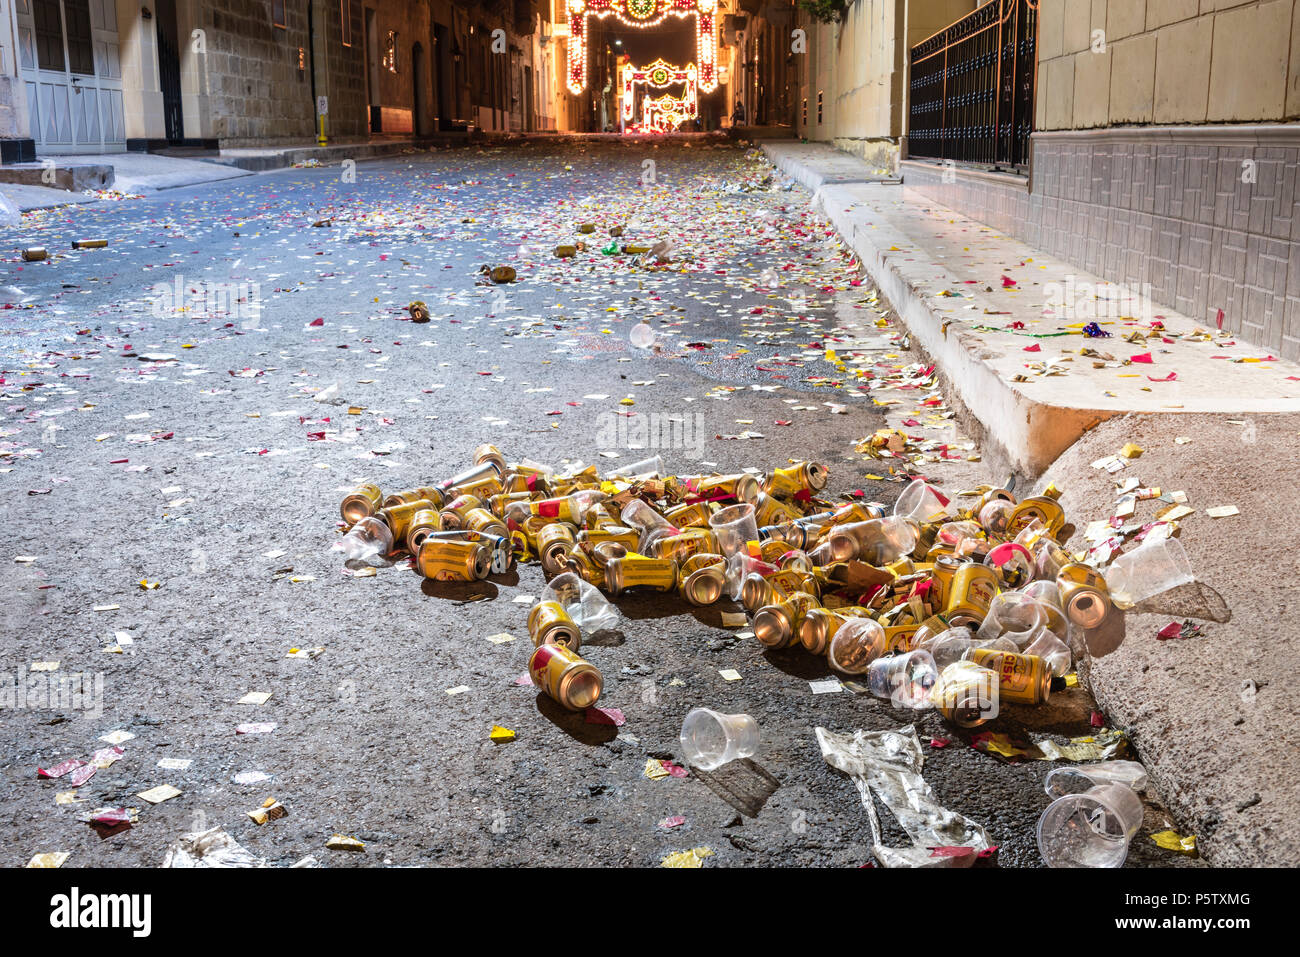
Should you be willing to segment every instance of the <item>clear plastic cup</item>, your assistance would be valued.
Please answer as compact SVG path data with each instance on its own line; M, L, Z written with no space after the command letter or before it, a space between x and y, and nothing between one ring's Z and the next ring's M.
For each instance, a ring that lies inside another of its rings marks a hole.
M1123 760L1112 760L1091 764L1056 768L1049 772L1044 783L1044 789L1049 796L1055 798L1070 794L1083 793L1098 785L1107 784L1122 784L1136 791L1146 790L1148 776L1143 766L1139 762Z
M758 573L765 576L779 572L779 567L756 558L744 551L739 551L727 557L725 586L728 597L735 601L741 598L745 578L752 573Z
M720 552L727 557L745 549L746 543L758 540L758 531L755 516L755 507L749 503L741 503L721 509L709 517L709 525L716 535Z
M344 556L345 561L364 560L388 554L393 548L393 537L389 526L377 517L366 517L357 522L345 536L332 544L331 550L341 552Z
M906 488L896 501L894 508L894 516L911 519L918 522L927 522L948 514L949 500L922 479L916 479Z
M664 474L664 465L660 455L655 456L618 468L618 475L628 479L641 479L657 477Z
M586 633L615 628L619 625L619 613L597 588L584 580L575 572L569 571L555 576L542 591L540 601L555 601L561 604L577 626Z
M871 664L880 658L888 647L888 642L884 628L873 618L849 618L832 636L827 651L828 662L833 669L845 674L862 674L867 672Z
M883 566L912 551L916 547L917 536L915 527L905 519L893 516L843 525L832 528L824 545L828 556L833 561L861 560L876 566ZM816 560L821 562L821 545L809 553Z
M757 750L759 739L758 724L749 714L725 714L702 708L696 708L687 714L683 724L680 739L686 761L690 767L705 771L711 771L733 760L752 756Z
M1023 648L1035 639L1045 628L1048 616L1038 601L1022 592L1002 592L995 596L990 603L988 611L977 632L977 639L985 641L1000 637L1006 637L1015 643L1018 648Z
M634 346L641 349L648 349L655 343L657 335L652 326L647 321L642 321L633 326L629 333L629 339Z
M1073 658L1072 652L1068 645L1049 630L1045 628L1039 631L1036 637L1023 648L1022 654L1037 656L1042 659L1053 676L1061 677L1069 673Z
M1157 541L1148 541L1138 548L1117 558L1104 573L1112 601L1121 608L1127 607L1176 587L1195 581L1195 576L1183 546L1177 539L1167 538Z
M929 707L930 691L938 677L939 672L931 653L923 650L915 650L903 654L875 660L869 666L867 672L868 687L873 695L891 700L895 707L918 709Z
M1050 867L1118 868L1124 863L1131 840L1141 826L1143 818L1143 804L1133 789L1126 785L1112 783L1095 786L1082 793L1068 794L1053 801L1040 818L1037 828L1038 847L1044 862Z

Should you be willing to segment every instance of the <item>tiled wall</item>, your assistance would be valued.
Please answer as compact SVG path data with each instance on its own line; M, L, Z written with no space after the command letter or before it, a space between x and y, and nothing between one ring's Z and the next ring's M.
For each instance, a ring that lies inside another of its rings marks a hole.
M1300 217L1297 213L1297 171L1300 167L1300 126L1160 130L1108 131L1104 134L1035 134L1031 184L1028 188L1010 181L959 173L954 183L943 183L942 168L909 162L904 168L905 185L932 199L1113 282L1136 286L1149 282L1154 300L1205 323L1213 323L1219 308L1225 312L1224 327L1285 358L1300 359Z

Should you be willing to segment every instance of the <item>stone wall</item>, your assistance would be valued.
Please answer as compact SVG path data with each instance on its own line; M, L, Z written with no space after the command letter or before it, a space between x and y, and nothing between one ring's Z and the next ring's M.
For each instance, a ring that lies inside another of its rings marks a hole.
M1162 124L1278 121L1300 118L1300 4L1295 0L1042 0L1040 12L1037 130L1063 130L1132 123Z

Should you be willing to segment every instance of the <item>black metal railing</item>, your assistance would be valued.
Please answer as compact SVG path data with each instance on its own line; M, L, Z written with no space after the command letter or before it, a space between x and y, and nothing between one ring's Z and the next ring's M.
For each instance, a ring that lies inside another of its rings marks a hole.
M911 68L908 150L910 156L1020 169L1028 166L1030 137L1033 128L1038 0L991 0L967 16L912 48L910 56Z

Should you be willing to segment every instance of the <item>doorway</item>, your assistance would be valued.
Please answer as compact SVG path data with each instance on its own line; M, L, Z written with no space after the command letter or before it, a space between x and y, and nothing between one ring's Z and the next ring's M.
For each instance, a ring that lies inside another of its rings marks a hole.
M158 52L160 90L163 98L163 108L166 140L170 146L182 145L184 138L180 74L180 69L175 0L156 0L156 32Z
M413 106L414 114L412 128L416 136L425 136L429 134L428 103L428 81L424 50L421 43L417 42L412 47L411 56L413 87Z
M438 129L446 132L452 129L454 119L452 101L452 95L454 91L454 68L452 47L449 28L440 24L434 24L434 68L436 72L436 86Z
M89 153L126 150L116 4L111 0L15 0L14 10L18 31L19 70L26 90L33 139L40 152Z
M369 107L369 130L374 133L381 130L380 67L379 42L377 23L376 9L367 7L365 11L364 29L365 33L364 39L366 56L367 100Z

